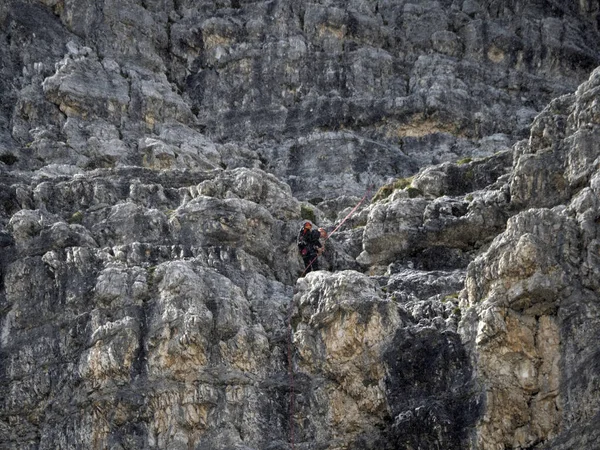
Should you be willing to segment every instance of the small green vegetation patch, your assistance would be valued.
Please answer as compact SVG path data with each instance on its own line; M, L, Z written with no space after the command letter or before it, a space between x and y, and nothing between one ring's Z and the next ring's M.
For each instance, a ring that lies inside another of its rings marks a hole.
M410 187L413 180L413 177L409 177L407 178L401 178L397 179L392 182L385 185L380 188L379 189L373 198L373 201L383 200L391 195L395 190L409 189L409 196L411 196L410 188L419 193L421 192L418 189Z
M409 187L405 190L407 190L409 197L410 198L415 198L423 195L422 191L420 189L412 187Z
M379 188L377 192L373 198L373 201L383 200L391 195L393 191L393 188L391 184L389 184L383 186Z
M414 177L409 177L407 178L402 178L398 179L393 182L393 186L394 190L404 189L408 187L412 184L413 178Z
M444 296L442 300L443 304L444 303L448 301L453 301L458 299L459 293L460 292L455 292Z
M81 211L77 211L72 215L68 221L71 224L80 224L83 220L83 214Z
M314 209L309 206L305 205L301 205L301 218L304 220L308 220L314 223L316 222L316 218L315 216Z

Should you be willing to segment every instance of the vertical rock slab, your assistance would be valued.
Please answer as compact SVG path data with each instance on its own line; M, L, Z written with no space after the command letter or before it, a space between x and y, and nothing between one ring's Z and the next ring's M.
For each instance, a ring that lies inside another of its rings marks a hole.
M334 274L319 272L311 273L299 281L298 292L295 296L296 309L292 318L294 325L293 342L298 351L298 370L318 380L319 390L311 397L316 404L312 407L326 412L321 419L324 423L314 422L322 437L332 441L330 448L344 448L364 435L376 440L380 433L378 427L383 427L389 415L389 406L385 397L384 379L386 371L382 356L400 322L395 304L380 297L378 286L365 276L353 271L346 271Z
M598 352L596 343L599 328L596 275L598 266L596 238L598 234L598 146L589 140L598 132L599 122L596 110L599 74L597 69L575 93L557 99L535 121L529 141L516 146L516 158L510 186L511 206L522 211L509 219L506 230L494 240L487 252L469 266L465 287L465 304L471 306L462 323L464 335L472 350L477 372L486 396L485 414L479 425L478 440L480 446L490 448L544 446L548 448L563 448L568 441L576 448L586 447L590 433L577 437L578 430L588 430L598 425L597 413L600 403L596 388L599 367L595 362Z
M468 355L457 334L430 305L416 301L413 309L384 294L373 279L353 271L344 271L332 274L319 271L309 274L298 282L292 321L294 345L298 352L293 377L297 401L296 413L297 441L299 445L313 436L313 444L332 449L389 449L424 446L461 450L471 442L473 428L479 413L479 395L475 387Z

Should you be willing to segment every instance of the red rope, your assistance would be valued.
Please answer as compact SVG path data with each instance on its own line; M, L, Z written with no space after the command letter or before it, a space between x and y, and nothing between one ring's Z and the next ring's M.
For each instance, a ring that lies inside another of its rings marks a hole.
M339 229L358 208L368 196L370 191L370 187L362 198L357 204L345 217L337 226L331 233L329 233L325 239L325 242ZM303 277L306 273L306 272L312 265L315 262L319 255L317 255L312 259L303 272L300 277Z
M343 223L345 223L348 219L358 208L367 197L369 195L370 189L370 187L365 194L359 202L350 212L340 223L326 238L325 241L326 241L341 227Z
M290 385L290 397L289 420L289 440L292 450L295 450L294 432L295 396L294 374L292 352L292 329L291 318L293 310L293 298L289 304L288 313L288 366ZM369 188L363 197L357 204L345 217L325 239L325 242L351 217L368 196L370 191L370 186ZM310 268L319 255L312 259L302 274L301 277L305 275L306 271Z
M295 450L294 432L295 398L294 373L292 351L292 335L293 331L292 329L291 318L293 310L293 299L291 299L288 314L288 365L290 388L289 424L289 441L291 445L291 449Z

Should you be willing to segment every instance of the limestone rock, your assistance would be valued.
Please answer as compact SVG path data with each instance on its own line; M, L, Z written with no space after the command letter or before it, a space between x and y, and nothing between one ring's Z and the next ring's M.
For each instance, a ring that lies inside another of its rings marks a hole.
M335 274L320 272L310 273L298 283L298 293L294 296L293 341L298 351L297 374L306 376L314 390L312 394L302 389L297 395L302 399L308 397L311 409L324 415L312 424L317 435L329 440L328 448L397 448L402 445L415 445L424 442L432 446L435 439L442 440L448 448L464 448L469 437L456 423L471 424L477 415L477 398L473 394L468 358L457 333L443 321L434 325L440 317L435 311L427 320L423 307L427 302L415 300L414 304L398 304L393 296L386 296L381 288L370 279L353 271L343 271ZM425 360L431 362L429 377L423 377ZM377 431L391 421L393 425L387 433ZM428 400L432 392L436 393L434 402Z
M577 447L585 446L591 433L574 438L571 429L586 429L597 421L593 412L598 404L597 396L588 394L585 400L573 392L592 392L589 375L597 369L586 356L577 357L579 345L586 345L597 326L596 307L590 296L590 275L596 271L597 258L592 257L597 226L589 221L597 200L594 188L597 175L589 145L574 136L592 135L599 125L590 112L589 96L597 84L597 70L575 94L555 101L536 121L529 142L517 149L519 155L511 178L511 203L520 209L530 207L509 219L506 230L495 239L486 253L470 265L465 285L465 304L472 305L464 322L465 335L474 349L489 405L478 432L479 447L500 448L504 445L522 447L543 444L549 448L563 448L566 441ZM532 189L537 185L542 188L539 196ZM575 332L575 323L583 328ZM564 121L570 126L556 125ZM585 122L577 118L585 116Z
M0 447L38 449L73 448L156 449L329 449L334 450L592 448L599 435L598 347L600 270L598 136L599 1L505 2L479 1L261 1L5 0L0 7ZM308 218L332 231L364 197L357 211L327 240L320 270L299 278L303 268L295 243L299 225Z
M410 260L430 269L464 266L471 260L468 253L480 248L504 228L508 214L506 210L508 203L506 176L510 166L511 159L508 153L498 155L465 164L446 163L424 169L407 182L407 187L395 189L392 183L392 192L384 191L389 196L371 206L362 239L363 251L359 256L358 263L369 266L389 264L398 259Z
M298 309L293 341L299 353L299 370L327 380L321 389L323 398L330 422L322 425L324 432L347 439L352 438L354 434L372 432L377 423L382 423L389 407L385 401L383 379L386 368L382 365L381 352L387 345L393 330L398 326L399 318L393 303L383 301L377 294L377 286L366 278L352 272L341 272L329 278L317 272L308 275L300 286L297 303ZM336 447L344 446L341 441Z
M483 157L498 151L496 138L501 136L503 149L527 135L530 121L553 98L572 91L599 62L595 2L546 9L520 0L502 8L492 4L433 2L418 4L395 2L368 5L361 2L322 4L281 2L275 5L262 1L251 5L236 1L190 3L152 2L142 6L132 1L108 2L101 8L90 1L69 2L9 0L0 9L3 26L3 105L0 130L7 160L26 169L56 162L92 168L142 164L156 168L205 168L222 163L260 166L288 182L302 201L363 192L368 185L411 174L423 166L472 156ZM167 142L161 133L173 124L191 129L196 135L191 144ZM207 154L206 137L231 146ZM238 144L245 155L227 153ZM328 182L318 178L327 173Z

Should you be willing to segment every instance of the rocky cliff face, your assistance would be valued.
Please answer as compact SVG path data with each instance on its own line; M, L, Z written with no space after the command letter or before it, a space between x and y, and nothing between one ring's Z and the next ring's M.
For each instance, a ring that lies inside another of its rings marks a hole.
M486 402L497 407L497 413L489 411L485 414L480 438L483 445L493 447L499 439L524 448L545 441L558 442L544 445L549 448L585 448L596 438L580 430L597 425L598 398L595 379L598 367L598 357L594 342L597 336L597 296L596 291L598 210L597 206L598 108L597 92L600 80L600 73L596 71L574 94L554 100L535 121L529 142L515 148L515 162L510 182L511 203L522 211L508 221L506 231L494 239L487 252L470 265L465 285L465 303L472 306L469 312L470 320L463 321L478 359L478 369L486 380ZM506 406L512 414L500 413Z
M19 167L34 169L55 163L90 168L136 165L157 169L259 166L289 183L298 199L326 199L364 192L365 186L414 173L419 167L465 157L484 156L509 148L516 140L526 136L531 119L554 97L574 90L598 64L598 4L594 1L573 2L544 1L507 3L445 0L432 2L386 1L166 1L8 0L0 8L2 28L2 137L4 157Z
M598 312L600 148L598 2L376 1L166 1L8 0L0 10L0 448L195 449L592 449L600 428ZM304 276L294 239L304 218L334 229L364 197L358 209L327 242L321 270Z

